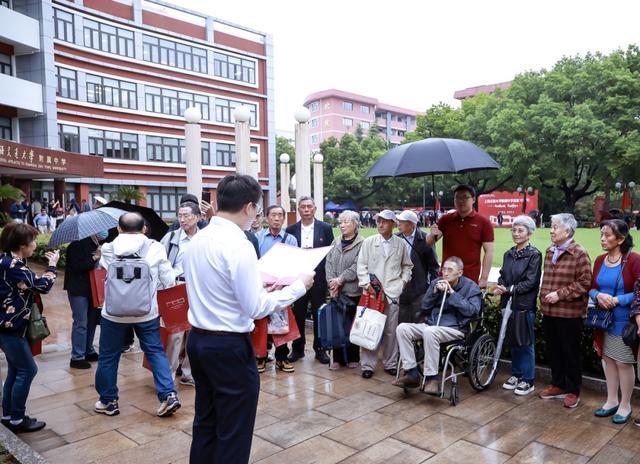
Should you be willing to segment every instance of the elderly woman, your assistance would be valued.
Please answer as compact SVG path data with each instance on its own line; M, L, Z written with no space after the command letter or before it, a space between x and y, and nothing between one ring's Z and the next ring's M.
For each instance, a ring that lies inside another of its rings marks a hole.
M338 216L339 226L342 234L334 240L332 247L327 256L325 265L326 277L331 298L336 298L340 294L347 296L353 303L348 310L347 316L352 323L355 314L356 308L361 292L358 282L357 271L357 259L364 238L359 234L359 215L353 211L346 210ZM333 350L332 361L328 369L335 370L345 365L351 368L359 368L359 347L349 343L345 350Z
M619 218L602 222L600 239L602 247L606 253L595 259L590 297L599 307L612 311L613 321L610 327L604 334L604 339L602 344L602 332L596 335L596 349L603 358L607 390L607 400L594 414L598 417L612 417L613 423L622 424L627 423L631 416L631 406L630 402L635 380L634 369L635 357L631 348L624 344L622 337L623 328L630 319L630 308L633 298L633 289L635 281L640 277L640 255L631 251L633 241L627 224ZM621 397L618 401L619 388L621 392Z
M519 345L514 341L510 347L512 356L511 377L504 382L503 389L512 390L518 395L526 395L534 391L535 365L535 344L534 327L537 304L537 297L540 283L542 258L539 250L530 244L530 239L536 228L535 223L529 216L522 215L515 218L512 225L512 238L515 245L505 253L498 283L494 293L501 296L501 307L505 307L510 297L512 298L512 310L514 319L523 315L529 337L527 344Z
M559 398L564 400L564 407L575 408L579 404L582 375L581 356L581 339L592 275L590 258L586 250L573 239L577 226L577 222L572 214L564 213L551 216L550 236L552 244L546 251L540 295L543 324L552 374L552 384L540 393L540 398L545 399Z
M38 233L35 228L26 224L12 223L5 226L0 235L0 313L0 348L5 354L8 366L7 373L3 389L2 408L2 423L15 433L38 431L45 427L45 423L25 415L26 403L32 381L37 372L37 367L32 357L29 344L25 336L34 300L34 293L48 293L54 284L56 276L56 265L59 258L58 252L46 252L49 265L42 277L38 277L26 264L27 259L31 257L36 248L35 240Z

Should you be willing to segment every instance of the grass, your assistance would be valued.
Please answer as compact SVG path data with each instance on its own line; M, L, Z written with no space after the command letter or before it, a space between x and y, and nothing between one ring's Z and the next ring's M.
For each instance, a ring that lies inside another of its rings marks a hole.
M576 231L575 240L586 248L593 262L597 256L603 253L600 244L600 236L599 229L595 228L591 229L581 228ZM502 229L494 229L495 237L495 249L493 261L493 266L501 267L504 252L513 246L510 229ZM549 229L537 229L530 242L543 253L550 244ZM364 237L368 237L377 233L376 228L362 228L361 232ZM632 230L631 232L635 243L640 244L640 231ZM440 241L436 244L438 256L442 257L442 242ZM339 235L339 229L335 228L334 231L335 236ZM427 231L430 229L423 229Z

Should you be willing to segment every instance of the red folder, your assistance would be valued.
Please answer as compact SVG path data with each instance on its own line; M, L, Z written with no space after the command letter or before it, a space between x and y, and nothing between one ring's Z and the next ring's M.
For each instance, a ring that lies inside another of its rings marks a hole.
M107 270L103 268L99 268L89 271L91 287L92 299L92 304L93 308L99 308L103 306L104 300L104 295L105 281L107 274Z
M167 289L158 290L157 294L157 298L159 313L166 329L170 333L176 333L191 329L187 316L189 306L186 285L180 284Z

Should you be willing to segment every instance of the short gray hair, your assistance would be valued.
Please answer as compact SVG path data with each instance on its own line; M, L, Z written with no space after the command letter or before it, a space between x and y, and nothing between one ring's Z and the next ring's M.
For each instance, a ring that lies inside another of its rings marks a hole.
M192 214L197 216L201 215L201 211L199 207L196 203L189 201L187 201L179 205L178 209L178 213L181 208L188 208L190 209Z
M456 256L452 256L447 258L444 262L449 262L455 264L459 271L464 269L464 264L461 258L460 258Z
M339 222L343 220L348 220L352 222L355 226L356 227L356 231L358 231L360 226L360 219L359 214L351 210L346 210L339 214L338 219Z
M577 222L573 214L567 213L556 214L551 216L551 222L557 222L565 230L569 233L569 237L573 237L577 228Z
M528 235L532 235L535 231L536 227L534 220L530 217L526 215L518 215L513 221L512 226L521 226L525 227L528 231Z
M304 201L311 201L314 205L315 207L315 202L313 198L310 196L301 196L297 201L297 203L298 205L302 203Z

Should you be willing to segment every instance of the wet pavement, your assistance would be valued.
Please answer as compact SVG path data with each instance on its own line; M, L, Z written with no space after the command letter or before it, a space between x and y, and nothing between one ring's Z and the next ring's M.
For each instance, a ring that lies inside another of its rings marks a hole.
M542 401L535 396L519 397L499 387L507 373L501 372L491 388L481 393L473 392L465 378L461 378L460 403L454 408L446 401L415 392L407 395L400 389L390 385L391 378L380 367L371 380L361 378L359 370L330 371L315 361L311 353L295 364L295 374L276 372L272 362L261 376L261 390L252 451L252 463L383 463L387 464L434 463L640 463L640 430L631 423L621 426L592 415L603 400L603 394L584 390L579 407L572 410L565 409L559 400ZM80 463L155 464L188 462L195 390L190 386L177 385L182 408L172 417L162 418L154 416L158 405L150 372L142 367L142 354L138 350L123 355L119 368L120 416L108 417L92 412L97 396L94 386L94 370L69 369L70 311L60 278L51 294L45 296L46 315L53 334L47 341L44 353L36 358L40 369L33 384L27 408L29 414L47 422L45 430L20 436L50 462L64 464ZM2 358L2 373L6 376L6 366ZM640 414L640 405L633 405Z

